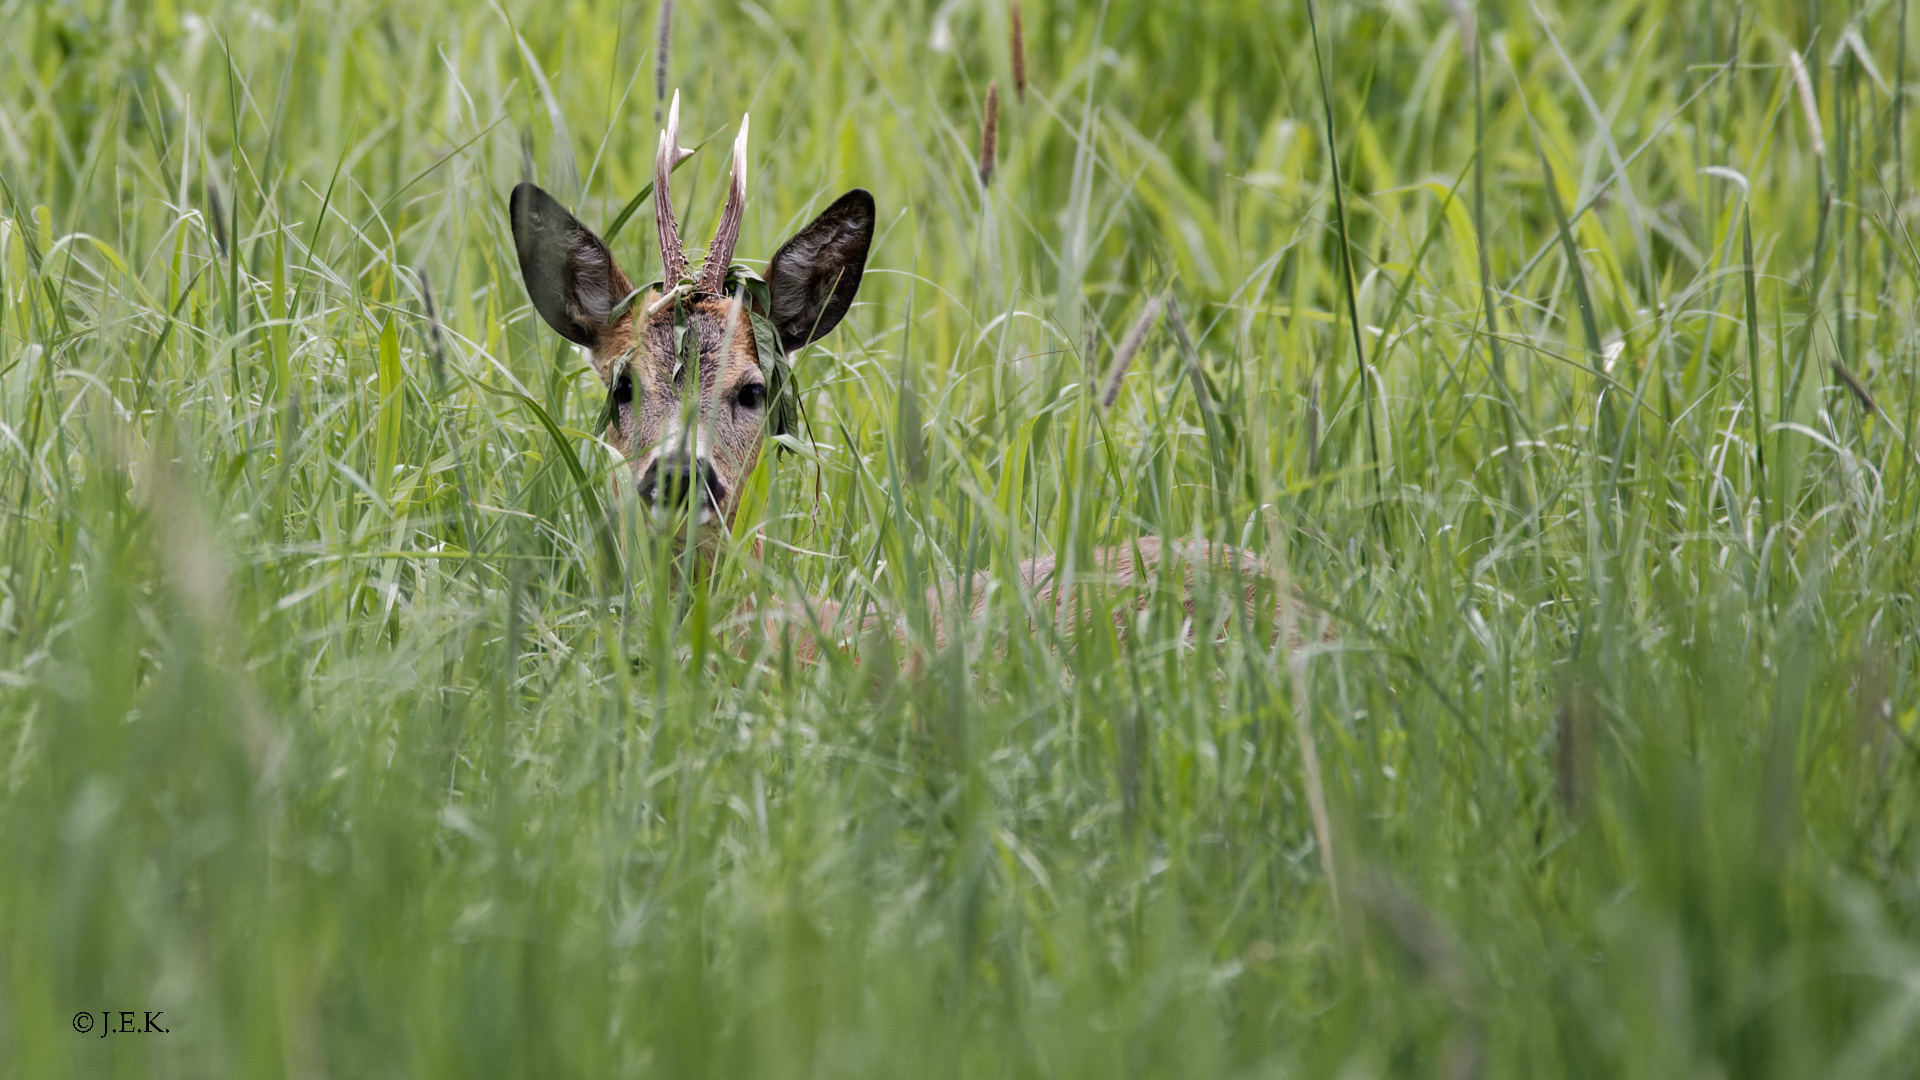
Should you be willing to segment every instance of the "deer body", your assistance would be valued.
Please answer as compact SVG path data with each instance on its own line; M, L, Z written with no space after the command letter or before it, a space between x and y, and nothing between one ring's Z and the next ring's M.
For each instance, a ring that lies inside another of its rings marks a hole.
M636 495L666 518L691 515L699 561L710 560L732 523L743 481L757 463L767 434L791 424L795 406L787 365L792 354L837 327L858 290L876 223L872 195L852 189L780 247L769 262L764 281L731 263L744 212L747 120L735 142L727 201L718 229L696 276L681 244L668 186L671 169L686 153L678 143L679 99L676 93L656 156L654 197L663 276L645 289L635 289L603 242L543 190L528 182L516 186L509 202L514 240L529 297L544 320L560 335L585 348L608 393L608 441L627 458ZM1257 556L1225 545L1190 543L1167 545L1150 537L1128 546L1097 550L1083 574L1120 587L1147 581L1169 557L1182 561L1188 613L1195 568L1234 574L1249 606L1290 594ZM788 607L762 614L769 632L791 627L804 657L817 655L822 633L834 645L893 618L881 612L862 617L860 628L844 627L834 606L812 601L804 612ZM1033 595L1034 611L1070 621L1077 617L1072 593L1051 556L1023 562L1018 578ZM979 616L988 590L976 577L968 619ZM928 599L936 613L952 607L956 598L935 594ZM944 624L936 622L936 639L945 640ZM1255 612L1271 621L1275 610Z
M1293 623L1303 601L1258 555L1233 546L1205 541L1167 541L1147 536L1130 545L1093 549L1090 566L1080 568L1069 577L1053 555L1020 562L1017 576L1030 601L1032 616L1048 621L1064 633L1075 633L1103 615L1111 619L1117 636L1128 636L1135 616L1151 605L1156 582L1180 589L1182 613L1192 634L1191 620L1200 614L1196 600L1200 576L1209 577L1222 593L1238 593L1241 611L1251 625L1287 634L1290 648L1297 650L1305 639ZM851 614L833 601L811 599L748 613L768 639L791 638L796 659L810 664L826 648L848 649L862 637L880 633L905 646L911 631L901 613L865 607ZM979 621L996 582L987 574L974 574L963 595L953 587L929 590L925 596L935 650L946 647L953 635L949 620ZM1106 591L1117 602L1083 609L1079 585ZM1322 641L1335 640L1329 626L1318 627ZM1294 612L1282 606L1291 599Z

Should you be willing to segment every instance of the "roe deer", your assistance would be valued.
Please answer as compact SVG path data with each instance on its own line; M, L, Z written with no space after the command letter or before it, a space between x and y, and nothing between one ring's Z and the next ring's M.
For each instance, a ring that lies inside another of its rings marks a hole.
M833 330L847 314L859 287L876 224L874 199L865 189L850 190L775 251L763 278L731 262L745 208L747 117L733 146L730 182L719 227L696 273L681 243L668 188L671 169L689 152L679 148L679 97L675 93L656 156L653 195L662 268L659 280L636 289L602 241L546 192L528 181L515 186L510 201L511 226L527 292L540 316L561 336L585 349L608 394L606 425L610 443L628 458L637 495L669 521L689 514L695 527L696 564L711 558L736 513L742 484L758 462L767 433L791 431L798 410L788 369L791 354ZM1258 556L1227 545L1142 539L1128 546L1098 549L1083 579L1122 585L1151 582L1161 561L1180 564L1187 613L1191 614L1195 568L1228 577L1270 622L1293 594ZM1019 574L1041 612L1073 621L1074 602L1051 557L1023 562ZM850 636L830 604L811 602L803 620L769 615L768 629L793 622L802 656L817 654L814 629L825 627L837 643ZM971 588L971 616L980 614L987 589ZM933 594L934 610L952 597Z

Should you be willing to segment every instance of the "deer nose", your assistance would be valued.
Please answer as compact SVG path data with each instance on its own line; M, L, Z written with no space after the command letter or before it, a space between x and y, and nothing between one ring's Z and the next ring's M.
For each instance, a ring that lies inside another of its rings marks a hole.
M724 485L709 461L702 459L696 460L677 455L658 459L646 471L639 483L639 495L646 502L673 507L684 507L696 490L705 497L703 509L718 510L724 503L726 492Z

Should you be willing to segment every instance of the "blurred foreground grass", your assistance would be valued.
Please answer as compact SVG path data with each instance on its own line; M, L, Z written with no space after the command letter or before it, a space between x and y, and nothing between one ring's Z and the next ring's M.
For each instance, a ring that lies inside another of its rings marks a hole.
M655 140L655 6L596 3L0 3L0 1076L810 1076L1875 1077L1920 1070L1920 889L1915 611L1920 250L1913 241L1910 25L1905 4L1385 3L1195 3L1025 4L1029 89L1014 95L1005 3L683 2L667 64L697 139L753 113L755 183L740 251L759 257L846 186L875 191L883 232L848 324L800 359L808 432L762 473L739 551L709 588L670 588L593 427L597 387L526 305L505 227L504 192L529 174L604 226L647 181ZM913 609L928 585L1150 535L1219 538L1261 549L1334 612L1339 641L1290 660L1204 597L1195 634L1163 594L1125 636L1035 628L1010 583L952 646L875 641L810 668L726 617L746 597L813 595ZM1128 325L1155 296L1173 301L1107 410L1096 387ZM725 162L708 151L682 171L688 235L711 232ZM78 1035L73 1013L163 1009L167 1035ZM979 109L994 78L1004 107L996 177L977 181ZM613 244L637 278L653 272L644 213ZM1307 773L1325 784L1330 846L1317 842Z

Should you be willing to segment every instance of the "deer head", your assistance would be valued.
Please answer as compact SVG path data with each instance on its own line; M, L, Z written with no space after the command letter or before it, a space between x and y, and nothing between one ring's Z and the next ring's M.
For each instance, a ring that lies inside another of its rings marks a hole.
M627 457L638 496L671 522L691 514L704 548L733 522L742 482L757 463L766 435L790 429L798 407L788 366L791 354L836 328L858 291L875 224L874 200L866 190L851 189L774 253L763 278L731 263L744 212L748 122L744 116L734 148L727 200L716 234L695 277L681 243L669 188L670 171L687 153L678 142L679 100L676 93L655 161L654 200L662 266L661 279L636 290L602 241L546 192L529 182L515 186L510 201L511 224L525 286L536 310L559 335L585 348L608 393L605 422L611 443Z

